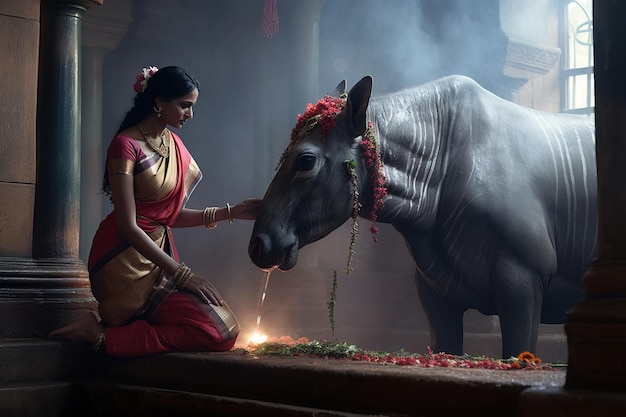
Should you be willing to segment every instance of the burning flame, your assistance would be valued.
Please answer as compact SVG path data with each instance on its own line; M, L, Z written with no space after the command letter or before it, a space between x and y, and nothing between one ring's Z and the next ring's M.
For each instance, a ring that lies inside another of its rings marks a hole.
M254 345L258 345L263 343L268 340L268 336L257 332L256 332L252 334L252 335L249 339L249 344Z

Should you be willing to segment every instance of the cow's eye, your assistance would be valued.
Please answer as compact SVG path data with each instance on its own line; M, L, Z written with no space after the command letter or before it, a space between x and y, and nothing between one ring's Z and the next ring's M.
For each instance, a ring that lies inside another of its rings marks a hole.
M299 156L296 166L297 171L308 171L312 169L315 165L316 161L316 159L315 155L311 154L303 154Z

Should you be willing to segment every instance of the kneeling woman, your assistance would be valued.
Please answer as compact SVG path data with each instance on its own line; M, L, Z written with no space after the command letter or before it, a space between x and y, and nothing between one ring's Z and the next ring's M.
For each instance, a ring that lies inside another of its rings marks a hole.
M108 148L103 188L112 200L113 210L101 223L94 237L88 263L92 291L99 303L99 320L90 312L71 324L50 333L51 338L89 342L94 351L102 350L111 356L128 357L175 351L224 351L232 348L240 330L236 319L214 286L205 278L194 273L180 260L172 237L171 228L202 226L212 229L221 221L239 219L254 220L261 200L249 199L233 206L192 209L184 207L191 193L202 177L200 170L179 136L167 128L179 128L193 116L193 107L198 99L199 85L195 78L179 67L148 67L136 77L134 106L126 115Z

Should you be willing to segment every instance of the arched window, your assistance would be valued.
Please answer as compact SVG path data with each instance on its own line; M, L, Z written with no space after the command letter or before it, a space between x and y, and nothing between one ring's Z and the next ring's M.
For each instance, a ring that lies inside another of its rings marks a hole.
M564 0L564 9L562 55L563 70L562 74L561 107L562 112L592 114L595 106L594 93L593 31L592 0Z

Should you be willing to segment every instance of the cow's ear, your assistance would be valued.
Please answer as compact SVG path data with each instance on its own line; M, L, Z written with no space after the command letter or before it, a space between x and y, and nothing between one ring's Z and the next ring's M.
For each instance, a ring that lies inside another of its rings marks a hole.
M348 94L346 105L344 109L351 128L353 132L353 137L363 136L365 132L367 123L366 116L366 112L371 94L372 86L372 76L365 76L352 88Z
M340 98L341 96L346 94L346 88L347 82L346 80L342 80L337 86L331 96L336 98Z

